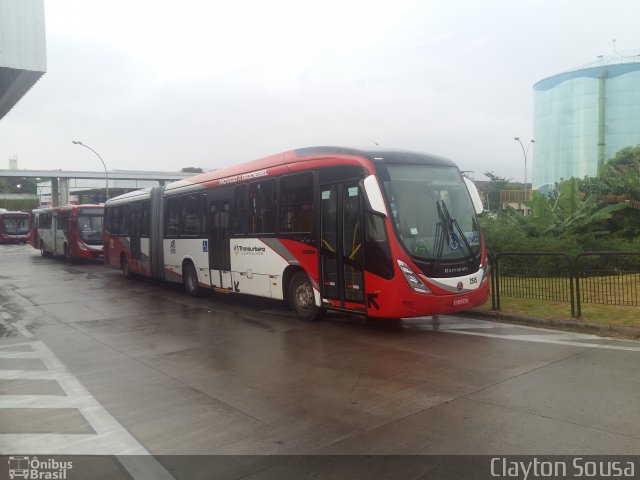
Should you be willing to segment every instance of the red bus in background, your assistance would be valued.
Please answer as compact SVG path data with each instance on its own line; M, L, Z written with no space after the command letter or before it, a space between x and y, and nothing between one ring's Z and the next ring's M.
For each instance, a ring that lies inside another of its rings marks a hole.
M29 213L18 211L8 211L4 209L0 209L0 244L7 243L25 243L29 240L30 224L30 217Z
M31 232L30 242L34 248L39 249L43 256L50 256L59 255L68 260L83 258L98 258L103 256L102 238L103 218L104 207L100 205L72 205L68 206L37 209L32 211Z
M484 303L489 295L487 257L476 214L483 210L476 188L451 161L425 154L391 150L360 150L337 147L313 147L290 151L240 165L209 172L163 186L128 193L105 202L105 262L130 277L131 273L182 283L190 294L197 294L204 288L227 293L244 293L288 301L293 311L302 319L313 320L327 308L385 318L413 317L459 311Z

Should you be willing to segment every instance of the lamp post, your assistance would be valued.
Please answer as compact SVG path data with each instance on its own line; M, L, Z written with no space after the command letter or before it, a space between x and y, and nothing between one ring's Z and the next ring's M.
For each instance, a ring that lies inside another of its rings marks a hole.
M7 194L13 190L14 188L18 190L20 189L22 185L21 184L17 184L17 185L10 187L4 190L4 207L6 210L7 206Z
M108 175L108 174L106 166L102 158L101 157L94 149L80 141L72 141L73 144L80 145L92 151L100 160L104 168L105 172L106 195L106 197L107 201L109 198Z
M523 152L524 158L525 173L524 180L524 202L526 202L527 198L527 158L529 149L534 142L535 144L535 140L531 139L526 148L526 150L522 142L519 137L513 137L521 146ZM526 208L525 213L526 215Z

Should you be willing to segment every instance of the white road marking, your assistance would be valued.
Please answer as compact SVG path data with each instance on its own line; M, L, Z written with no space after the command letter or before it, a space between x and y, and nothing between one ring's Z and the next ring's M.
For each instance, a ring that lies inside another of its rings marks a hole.
M27 343L6 345L0 348L0 358L39 358L48 370L0 370L0 379L57 380L66 395L0 395L0 409L18 408L76 408L83 416L97 434L0 434L0 455L116 455L121 463L134 478L155 478L168 480L173 478L127 430L117 422L65 367L42 341L35 341ZM32 351L12 351L2 349L29 345Z
M627 351L640 351L640 342L636 340L622 339L614 339L590 334L546 329L527 325L517 325L480 320L470 321L466 318L451 316L442 316L438 317L419 317L402 321L407 328L437 331L445 333L495 338L499 339L552 344ZM509 334L503 332L515 330L530 332L526 334ZM489 330L492 332L482 332L476 330Z
M633 351L640 351L640 343L635 346L627 346L596 343L598 341L608 341L602 337L594 336L590 336L583 334L575 334L580 337L575 337L570 333L564 336L560 335L551 335L547 334L535 335L505 335L490 333L466 331L454 329L449 329L440 327L440 331L456 334L479 336L519 341L554 344L560 345L577 346L614 350ZM572 339L586 339L586 337L590 337L594 340L593 343L579 342Z
M24 336L24 337L28 338L32 338L35 336L26 328L26 324L21 320L17 320L12 323L12 324L16 330Z

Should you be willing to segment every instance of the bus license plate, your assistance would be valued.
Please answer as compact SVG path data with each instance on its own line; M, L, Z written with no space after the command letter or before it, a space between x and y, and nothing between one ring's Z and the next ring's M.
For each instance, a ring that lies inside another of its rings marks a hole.
M455 307L469 304L469 298L465 296L466 297L462 297L454 298L453 301L453 306L455 306Z

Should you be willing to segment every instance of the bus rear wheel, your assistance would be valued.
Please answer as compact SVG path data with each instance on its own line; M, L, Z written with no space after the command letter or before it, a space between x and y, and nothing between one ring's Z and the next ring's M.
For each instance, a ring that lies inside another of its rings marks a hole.
M69 262L71 261L71 257L69 251L67 243L66 245L65 243L63 252L64 258L65 261Z
M289 301L291 309L300 319L308 321L314 321L319 319L321 311L315 304L315 296L312 284L308 276L305 272L299 271L293 275L290 282L289 289Z
M183 268L183 283L186 291L189 295L194 296L198 296L202 290L200 286L198 277L197 272L192 262L187 262Z

